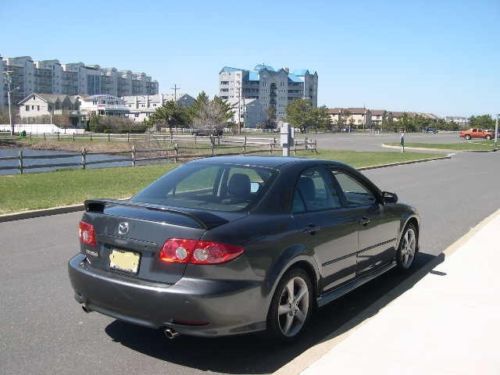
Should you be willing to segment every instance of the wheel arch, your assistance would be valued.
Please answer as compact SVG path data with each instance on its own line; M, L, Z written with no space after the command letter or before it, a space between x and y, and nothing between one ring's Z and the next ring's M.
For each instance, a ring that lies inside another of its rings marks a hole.
M265 283L267 291L267 311L268 311L274 294L279 283L283 276L292 269L299 268L303 269L309 277L313 289L314 303L316 303L316 299L319 292L319 288L321 276L318 265L314 258L303 246L299 245L300 246L294 246L284 251L279 260L275 262L268 274L269 276Z
M400 233L398 237L398 241L395 249L399 248L400 243L405 230L410 224L414 225L417 232L416 234L417 240L417 252L419 249L420 243L419 239L420 229L420 221L417 215L411 215L402 220L402 222L400 228Z

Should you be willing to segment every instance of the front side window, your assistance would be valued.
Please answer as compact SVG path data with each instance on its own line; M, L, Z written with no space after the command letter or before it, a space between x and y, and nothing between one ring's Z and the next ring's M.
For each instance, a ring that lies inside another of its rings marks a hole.
M313 168L302 172L296 184L293 200L292 209L293 213L309 212L340 208L341 206L341 202L336 191L325 174L319 169Z
M346 202L349 207L368 206L373 204L377 201L374 195L364 184L353 177L343 172L337 171L333 171L333 175L340 187L344 195Z
M188 164L169 173L158 180L132 198L132 202L138 202L193 209L224 211L240 211L259 201L263 194L268 188L278 171L268 168L243 166L235 165L224 165Z

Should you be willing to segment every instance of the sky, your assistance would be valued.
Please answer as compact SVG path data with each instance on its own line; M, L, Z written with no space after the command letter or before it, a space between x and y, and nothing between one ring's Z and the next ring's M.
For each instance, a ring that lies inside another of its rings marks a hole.
M171 93L175 83L185 92L195 96L202 90L211 95L218 94L218 72L225 66L249 69L262 62L275 68L288 67L292 70L303 68L319 72L318 104L330 107L362 107L400 111L430 112L441 116L448 115L467 116L486 113L495 114L500 112L500 0L468 0L333 1L257 0L248 1L142 0L87 0L78 2L53 0L0 0L0 55L4 57L31 56L34 60L57 59L62 63L77 62L144 72L159 81L160 92Z

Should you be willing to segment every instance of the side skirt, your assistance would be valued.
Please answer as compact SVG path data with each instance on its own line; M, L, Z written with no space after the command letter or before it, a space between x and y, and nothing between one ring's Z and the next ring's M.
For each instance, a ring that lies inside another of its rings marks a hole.
M373 272L360 278L356 278L348 283L341 286L330 291L328 291L320 295L317 299L317 304L319 308L337 299L353 290L377 277L395 267L397 262L393 261L392 262Z

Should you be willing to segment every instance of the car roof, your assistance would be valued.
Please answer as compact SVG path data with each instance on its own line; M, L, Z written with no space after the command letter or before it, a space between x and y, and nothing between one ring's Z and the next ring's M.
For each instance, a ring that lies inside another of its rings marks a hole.
M236 155L232 156L222 156L199 159L190 162L190 163L217 164L224 164L245 165L258 166L270 168L276 168L278 169L286 165L294 164L295 165L299 164L305 166L305 167L320 164L328 164L332 165L345 166L343 163L330 160L324 160L308 158L273 156L255 156Z

